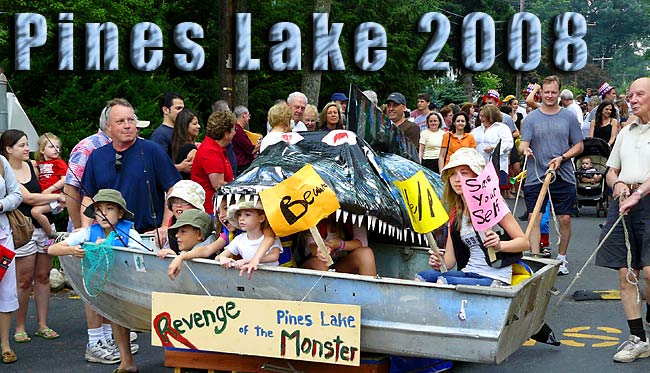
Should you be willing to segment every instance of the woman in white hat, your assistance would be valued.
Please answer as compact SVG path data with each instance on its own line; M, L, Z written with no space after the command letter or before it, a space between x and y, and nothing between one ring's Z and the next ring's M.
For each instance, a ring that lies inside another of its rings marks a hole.
M492 231L487 231L483 240L474 229L470 219L470 213L462 191L461 183L463 178L475 177L482 172L486 162L483 157L475 148L461 148L452 155L447 165L443 168L441 175L444 182L443 201L450 212L449 234L446 245L446 252L442 255L448 269L457 266L457 271L449 271L442 275L439 271L441 262L438 256L434 254L430 256L429 263L434 270L423 271L416 276L416 280L441 283L489 286L495 284L511 285L512 267L511 263L515 262L521 257L521 253L529 248L529 243L518 223L509 211L498 224L511 239L502 241L498 234ZM487 258L487 247L493 248L497 253L497 261L491 265Z

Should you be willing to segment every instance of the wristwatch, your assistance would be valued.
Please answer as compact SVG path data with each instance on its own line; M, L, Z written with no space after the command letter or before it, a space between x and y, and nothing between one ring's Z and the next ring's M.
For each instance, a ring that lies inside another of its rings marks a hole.
M562 154L561 156L562 162L566 161L566 157Z
M643 197L644 195L644 191L642 189L638 188L633 192L639 195L639 197Z

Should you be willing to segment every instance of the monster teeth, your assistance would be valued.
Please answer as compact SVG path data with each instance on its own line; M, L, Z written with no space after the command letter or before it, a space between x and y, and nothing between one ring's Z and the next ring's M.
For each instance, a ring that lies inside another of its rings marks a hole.
M257 205L257 203L259 199L259 198L258 194L254 194L253 197L253 201L254 205Z
M345 223L346 222L348 217L348 213L347 211L343 211L343 219L342 223Z
M250 201L252 197L252 196L248 194L244 194L243 196L245 201L247 202L251 202Z
M366 216L364 215L359 215L358 218L357 222L360 228L361 227L363 226L363 221L365 217L366 219Z
M402 232L403 231L399 230L397 232L397 239L400 240L401 240Z
M351 218L353 226L356 223L357 215L355 214L351 214Z
M221 205L221 201L223 200L224 196L222 195L217 195L216 199L216 203L215 210Z
M340 221L340 218L342 210L341 209L337 209L336 212L335 218L337 222Z
M418 245L420 245L421 247L422 243L422 236L421 234L417 234L418 241Z
M235 202L238 203L239 203L241 196L241 194L236 193L235 196Z

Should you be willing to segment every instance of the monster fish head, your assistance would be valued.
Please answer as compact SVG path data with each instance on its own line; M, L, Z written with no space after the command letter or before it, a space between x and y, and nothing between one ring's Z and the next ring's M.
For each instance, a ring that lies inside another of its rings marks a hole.
M216 206L226 197L228 204L242 199L258 201L260 191L274 186L289 177L309 163L335 193L341 206L336 215L337 221L347 221L348 217L353 223L361 225L365 219L368 228L406 241L408 230L413 241L415 236L412 230L406 207L400 194L393 181L407 179L422 169L440 197L442 189L442 184L438 175L416 163L394 154L386 153L377 153L363 140L357 137L353 132L342 130L335 130L328 132L302 132L291 135L291 139L281 139L276 143L267 147L245 172L232 182L221 187L215 201Z

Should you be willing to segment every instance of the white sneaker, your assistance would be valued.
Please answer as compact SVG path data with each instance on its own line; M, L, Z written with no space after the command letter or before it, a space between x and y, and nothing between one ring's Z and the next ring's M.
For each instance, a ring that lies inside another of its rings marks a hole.
M96 344L91 347L87 346L85 354L85 360L89 362L107 364L115 364L120 362L120 356L113 353L113 350L108 345L104 344L99 340Z
M138 337L138 334L135 332L131 331L130 334L130 342L134 342Z
M568 265L568 261L565 259L557 259L561 261L561 263L559 267L558 274L559 275L564 276L562 275L567 275L569 274Z
M115 342L113 338L107 338L106 340L107 344L107 348L113 352L116 356L120 357L120 354L119 349ZM139 350L139 345L134 343L130 344L131 353L132 355L136 354Z
M617 362L631 362L639 358L645 358L650 357L650 346L648 342L641 341L640 338L634 335L631 335L628 340L622 343L617 350L617 352L612 359Z

